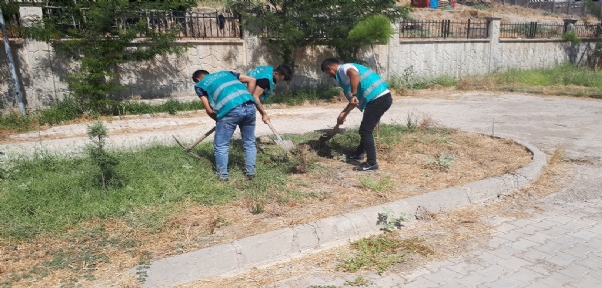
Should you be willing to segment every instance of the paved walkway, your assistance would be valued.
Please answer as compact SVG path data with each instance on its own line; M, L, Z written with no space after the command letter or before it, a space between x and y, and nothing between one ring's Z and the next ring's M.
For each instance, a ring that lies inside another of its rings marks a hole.
M494 217L489 220L497 225L492 238L485 249L472 252L462 256L432 263L404 274L386 274L382 277L374 274L363 277L370 281L369 287L498 287L502 288L515 287L581 287L585 288L602 287L602 199L580 200L568 203L558 198L564 191L543 200L547 211L531 218L514 220L501 217ZM286 280L276 284L275 287L306 287L314 285L323 285L344 286L346 280L353 281L356 276L338 277L324 275L307 275ZM602 177L598 176L598 183L602 186Z

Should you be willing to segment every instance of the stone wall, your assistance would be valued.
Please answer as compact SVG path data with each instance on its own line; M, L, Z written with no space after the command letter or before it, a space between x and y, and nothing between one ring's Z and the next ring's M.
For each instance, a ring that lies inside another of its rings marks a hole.
M478 75L510 68L527 69L552 66L574 58L571 53L571 45L559 40L499 40L499 19L489 19L490 39L430 40L400 40L399 35L393 35L388 45L378 45L366 48L363 52L363 58L372 68L385 77L398 77L411 72L414 77L429 78L444 75L459 78L471 75ZM278 65L277 58L272 56L262 40L245 33L243 39L178 41L182 45L191 46L183 55L165 55L148 62L131 64L121 66L118 72L121 83L129 86L128 90L122 92L124 97L149 99L173 96L194 95L191 74L198 69L204 69L209 71L230 70L245 72L258 65ZM47 44L29 40L18 40L12 45L24 90L28 109L38 109L62 98L68 92L64 77L75 68L75 64L58 57ZM296 51L296 73L291 86L309 87L324 84L335 84L332 80L327 78L319 69L320 61L333 55L332 51L324 47L310 47ZM6 57L2 56L5 51L0 51L0 75L2 79L0 86L0 104L4 107L17 107L11 92L11 80L7 72ZM584 49L578 46L576 52Z

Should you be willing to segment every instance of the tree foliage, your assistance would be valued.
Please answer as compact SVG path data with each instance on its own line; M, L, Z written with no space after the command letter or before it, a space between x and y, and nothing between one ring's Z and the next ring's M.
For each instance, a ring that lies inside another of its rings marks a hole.
M159 10L172 9L186 9L196 4L196 0L171 0L167 1L151 0L50 0L48 5L59 8L47 9L43 18L31 22L32 26L25 31L27 37L47 42L52 45L55 52L79 62L79 68L76 73L69 75L67 80L70 90L79 101L82 111L102 112L104 104L113 101L112 92L125 88L116 80L118 64L130 62L149 60L158 55L170 53L181 53L184 49L174 43L177 25L166 31L158 31L148 28L146 18L140 17L137 13L145 9Z
M306 46L325 45L334 48L339 58L344 61L352 61L357 60L360 48L368 43L377 43L384 40L382 35L392 30L377 31L372 28L381 28L384 19L389 22L408 17L410 8L398 6L394 0L325 0L307 1L285 0L253 1L235 0L229 4L230 9L243 15L243 25L253 34L261 36L269 42L272 51L278 55L285 64L294 65L294 53L297 48ZM354 28L359 23L370 18L361 26ZM350 34L351 30L355 30L352 37Z

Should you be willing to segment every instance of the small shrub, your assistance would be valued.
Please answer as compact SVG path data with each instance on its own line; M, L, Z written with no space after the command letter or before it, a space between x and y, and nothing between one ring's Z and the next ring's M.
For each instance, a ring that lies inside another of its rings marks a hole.
M562 36L562 40L565 41L570 42L574 44L578 44L582 42L580 38L572 31L569 31Z
M103 188L107 190L107 181L111 179L114 175L114 169L119 163L117 158L106 151L105 146L107 135L107 129L100 121L92 125L89 125L87 132L92 144L87 145L86 149L91 160L95 164L100 168Z

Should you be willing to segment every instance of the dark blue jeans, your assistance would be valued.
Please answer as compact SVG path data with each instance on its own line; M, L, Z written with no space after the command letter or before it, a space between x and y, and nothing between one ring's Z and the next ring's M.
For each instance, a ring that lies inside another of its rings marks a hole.
M366 153L368 165L377 165L376 156L376 149L374 139L373 132L377 124L386 111L392 106L392 97L390 93L387 94L377 98L369 102L364 110L362 121L360 125L359 132L361 138L360 143L356 149L356 154L361 154Z
M246 175L255 175L256 171L256 142L255 137L256 107L252 104L238 106L233 109L223 117L217 121L214 142L214 152L216 161L217 173L220 178L224 179L228 179L228 171L229 151L230 141L237 126L241 129L242 141L245 154L245 171Z

